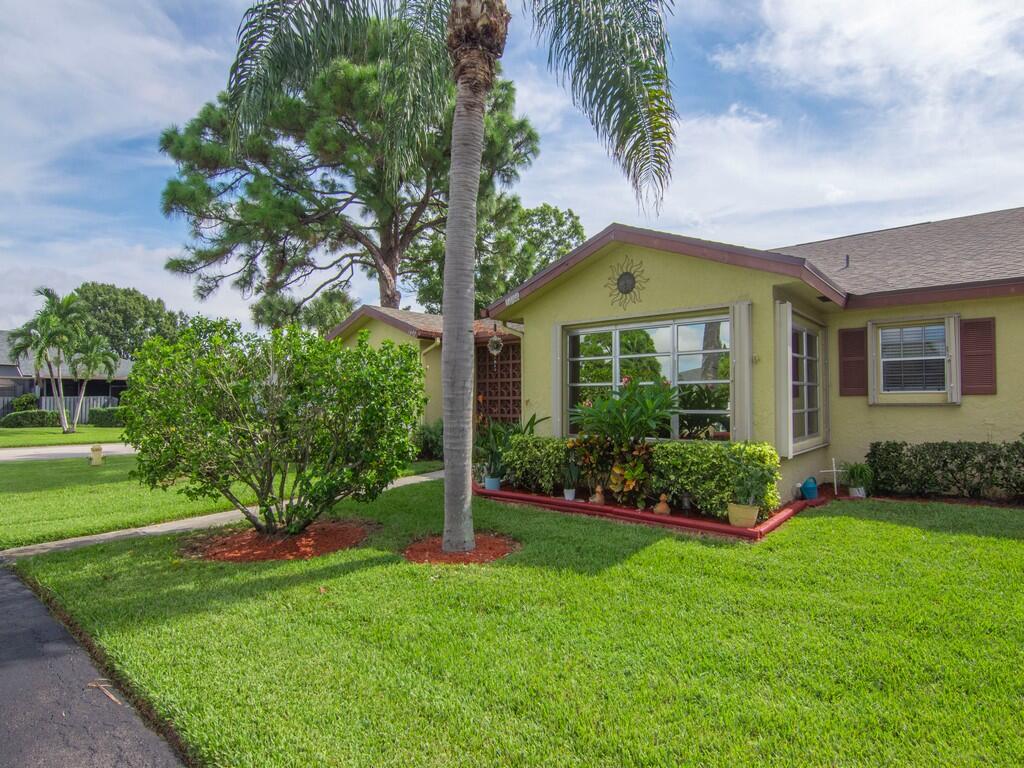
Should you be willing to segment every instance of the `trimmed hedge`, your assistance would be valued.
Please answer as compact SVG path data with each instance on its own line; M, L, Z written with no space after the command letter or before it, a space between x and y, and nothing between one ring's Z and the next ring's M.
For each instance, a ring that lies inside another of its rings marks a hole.
M32 393L27 393L12 399L11 404L12 410L15 412L38 409L38 397Z
M0 420L0 427L5 428L32 427L56 427L61 426L57 412L37 409L12 412Z
M568 448L564 439L523 434L518 434L511 437L503 455L503 461L505 469L505 481L517 489L553 495L556 488L561 488L563 480L563 469L567 459Z
M676 508L682 508L687 496L702 513L724 518L733 493L733 460L758 464L770 468L776 480L765 489L765 511L775 510L781 504L777 484L778 480L779 456L773 447L766 443L750 443L703 441L660 442L652 445L650 486L654 502L660 493L666 493ZM551 495L562 486L563 469L567 456L566 439L525 435L513 436L504 455L505 481L516 489Z
M774 481L765 488L763 511L771 511L779 507L781 502L778 489L780 459L774 447L766 443L751 443L696 440L657 443L653 450L651 486L655 494L666 493L674 507L684 507L687 496L701 513L717 517L726 517L733 494L733 461L760 465L772 470Z
M911 444L901 441L885 441L872 443L866 461L874 472L874 492L884 494L1002 499L1024 497L1024 440L1003 443L956 441Z
M97 407L90 409L88 419L90 425L98 427L124 427L122 406L115 406L113 407Z

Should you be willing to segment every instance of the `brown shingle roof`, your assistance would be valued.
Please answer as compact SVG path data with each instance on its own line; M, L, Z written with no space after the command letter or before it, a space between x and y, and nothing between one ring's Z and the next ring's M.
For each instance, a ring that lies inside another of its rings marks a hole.
M1010 209L847 236L773 249L778 252L806 258L847 293L860 295L874 293L1024 278L1024 208Z
M407 310L363 305L327 334L327 339L334 339L365 317L375 318L406 332L417 338L438 339L442 337L443 325L443 316ZM515 335L510 327L493 320L474 320L474 332L477 338L489 338L497 330L499 334L506 337Z

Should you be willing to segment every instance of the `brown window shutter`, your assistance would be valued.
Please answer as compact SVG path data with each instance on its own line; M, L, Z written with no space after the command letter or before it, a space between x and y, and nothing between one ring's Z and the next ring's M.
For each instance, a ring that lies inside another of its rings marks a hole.
M980 318L976 319L960 319L961 391L963 395L989 395L996 394L995 318Z
M866 396L868 392L867 327L840 329L838 333L839 375L839 395L844 396Z

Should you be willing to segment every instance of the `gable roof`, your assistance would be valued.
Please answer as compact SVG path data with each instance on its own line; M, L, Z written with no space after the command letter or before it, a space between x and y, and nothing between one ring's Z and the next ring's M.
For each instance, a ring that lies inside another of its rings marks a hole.
M420 339L441 339L443 331L443 315L438 315L391 308L362 305L325 335L328 340L333 339L341 335L364 319L376 319ZM477 339L489 338L497 332L505 338L516 336L513 328L493 320L474 320L474 334Z
M555 279L610 243L625 243L795 277L842 308L852 308L1024 295L1024 207L864 233L764 251L619 224L612 224L484 310L491 317Z
M846 292L860 296L898 292L930 292L943 287L992 286L1024 281L1024 208L1014 208L943 220L862 233L778 248L778 252L806 258Z
M4 376L15 378L34 378L47 375L42 371L37 371L32 361L24 357L16 359L11 355L9 337L11 330L0 330L0 370ZM131 371L133 362L120 357L112 379L125 379ZM106 375L101 373L94 376L92 380L106 380ZM71 378L70 372L64 378ZM64 372L68 371L65 364Z
M813 264L803 257L695 238L620 224L613 223L559 260L539 272L501 299L491 304L485 311L486 316L493 316L547 284L609 244L623 243L794 277L804 282L820 293L841 306L845 304L846 294Z

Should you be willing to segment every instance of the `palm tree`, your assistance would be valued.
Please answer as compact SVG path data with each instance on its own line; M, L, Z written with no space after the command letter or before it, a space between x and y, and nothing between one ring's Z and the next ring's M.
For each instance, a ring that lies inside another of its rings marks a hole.
M75 346L69 359L69 368L72 374L79 382L79 392L70 431L74 432L79 422L88 382L100 371L106 372L108 381L112 378L116 370L118 359L106 338L93 334L81 336Z
M444 272L442 369L444 386L445 516L443 546L446 551L470 551L475 545L471 511L471 480L474 344L472 328L474 299L474 251L486 97L494 81L495 63L503 54L510 17L505 0L260 0L247 11L238 30L239 46L228 84L238 142L246 140L286 90L307 82L330 62L367 38L366 29L374 19L387 18L402 33L394 35L389 56L404 63L399 91L406 119L396 120L380 149L398 175L432 119L437 120L444 107L444 87L453 77L456 83L456 102L452 125L451 169ZM524 0L524 9L531 16L536 37L547 44L549 69L568 87L573 103L585 113L642 201L659 202L669 180L675 113L667 70L668 42L664 22L672 0Z
M65 433L75 431L69 425L65 408L62 370L69 351L84 332L84 313L76 295L72 293L62 297L50 288L40 287L33 292L44 299L44 304L26 324L12 332L10 340L12 358L31 357L36 368L46 367L53 395L57 400L57 411L62 429Z

